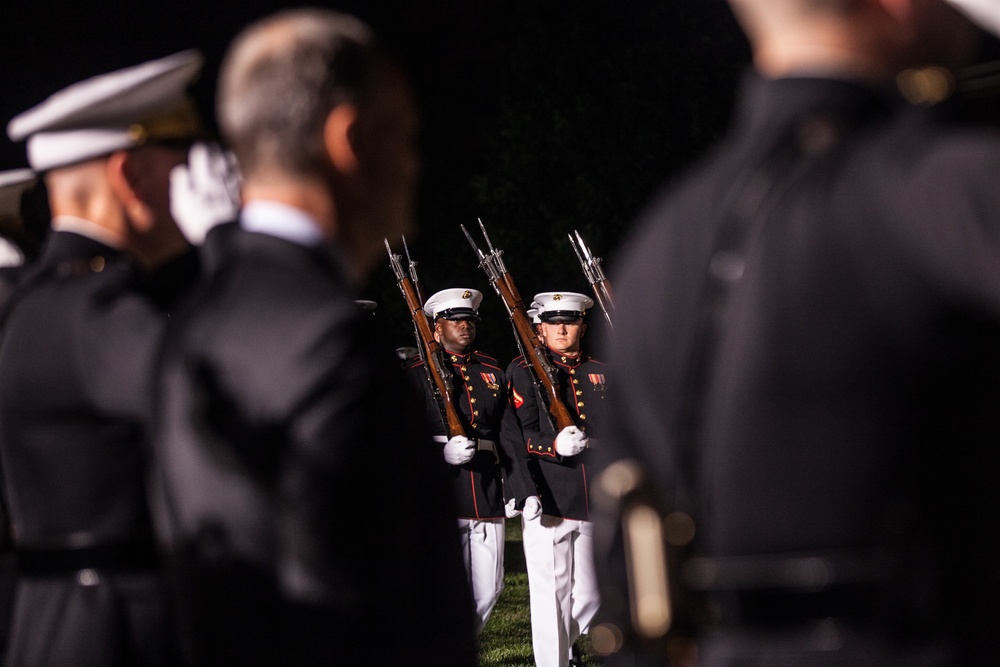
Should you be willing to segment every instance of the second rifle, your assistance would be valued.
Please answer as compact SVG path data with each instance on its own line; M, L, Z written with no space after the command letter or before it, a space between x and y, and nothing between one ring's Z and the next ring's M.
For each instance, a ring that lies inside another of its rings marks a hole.
M391 266L404 297L413 321L418 344L418 352L424 364L435 399L441 411L443 420L449 437L466 434L452 399L452 372L446 361L443 349L433 335L428 318L424 312L417 287L418 280L404 271L400 255L393 253L389 241L385 240ZM415 274L415 263L410 260L410 272Z
M480 219L479 224L489 252L485 253L481 251L463 224L461 228L480 260L480 266L486 273L491 284L503 301L510 317L521 352L530 363L536 379L541 386L545 402L558 430L576 425L560 396L559 385L555 368L546 355L545 348L536 335L523 303L512 278L502 260L502 251L494 248L486 232L485 227Z

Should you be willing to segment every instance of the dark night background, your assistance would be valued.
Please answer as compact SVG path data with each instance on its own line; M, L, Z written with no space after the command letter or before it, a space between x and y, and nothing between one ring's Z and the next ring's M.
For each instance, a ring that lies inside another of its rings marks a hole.
M493 0L369 0L311 3L354 13L370 23L409 69L422 107L424 173L417 215L418 232L409 241L428 294L448 287L474 287L484 292L479 348L496 355L504 365L516 353L505 313L458 227L483 219L526 301L539 290L589 291L566 235L577 228L613 276L613 257L636 216L661 186L700 156L725 131L739 78L748 61L748 49L723 0ZM216 71L229 40L250 21L293 4L255 0L239 3L186 0L151 0L72 2L5 0L0 28L0 119L3 123L59 89L84 78L192 47L205 53L207 65L193 92L206 117L211 118ZM399 345L412 345L411 326L387 264L375 274L364 296L379 301L376 317L397 332ZM0 140L0 169L26 166L24 147Z

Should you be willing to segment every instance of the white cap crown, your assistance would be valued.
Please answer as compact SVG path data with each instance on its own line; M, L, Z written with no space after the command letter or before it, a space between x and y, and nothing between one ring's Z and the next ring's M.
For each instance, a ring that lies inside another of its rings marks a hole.
M7 126L8 135L13 142L27 139L28 159L33 169L40 172L138 146L151 141L194 138L201 133L201 126L193 105L184 92L200 71L204 59L198 51L190 50L132 67L97 76L72 85L54 94L40 104L16 116Z
M583 294L571 292L543 292L535 295L532 308L536 309L541 322L569 322L583 317L587 309L593 306L594 300Z
M480 291L468 288L453 288L440 291L431 296L424 305L423 309L425 313L433 319L443 318L448 319L466 319L478 317L478 309L483 297Z

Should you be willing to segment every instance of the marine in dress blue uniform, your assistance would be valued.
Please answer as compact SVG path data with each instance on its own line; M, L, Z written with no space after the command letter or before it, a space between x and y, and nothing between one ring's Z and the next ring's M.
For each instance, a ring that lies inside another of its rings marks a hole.
M608 366L586 354L582 346L585 310L594 304L588 296L570 292L547 292L536 295L531 305L539 320L538 331L557 373L560 395L576 424L558 433L552 425L546 405L539 398L530 364L523 356L513 360L507 369L511 408L505 419L502 436L511 450L520 452L520 460L529 473L535 497L518 498L518 507L523 507L522 526L531 602L532 638L535 661L541 667L566 666L572 656L573 644L581 634L586 633L601 604L594 570L590 496L589 447L597 444L599 425L594 423L598 405L605 400L608 384Z
M434 438L442 445L458 507L458 520L463 552L477 614L477 635L486 624L503 588L504 559L504 470L510 467L511 456L501 448L500 429L506 404L506 377L494 358L473 349L479 319L478 310L483 294L476 289L451 288L432 295L424 305L424 312L433 321L435 338L442 346L452 372L452 397L466 436L465 441L448 441L441 410L430 387L426 364L418 359L411 367L424 391L429 417L434 425Z

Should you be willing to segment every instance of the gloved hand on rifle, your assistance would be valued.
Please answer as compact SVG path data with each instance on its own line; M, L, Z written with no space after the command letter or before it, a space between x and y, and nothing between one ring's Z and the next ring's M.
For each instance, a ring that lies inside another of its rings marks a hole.
M565 457L577 455L587 447L588 440L586 435L575 426L567 426L558 434L555 440L555 449L558 454Z
M530 521L537 519L542 513L542 505L539 497L535 496L530 496L524 501L524 506L522 511L522 515L525 520Z
M443 453L444 458L447 463L453 465L461 465L471 460L476 452L476 445L475 441L459 434L446 440L444 436L434 436L435 441L444 442Z
M190 243L197 245L202 243L209 229L221 223L235 220L240 204L240 176L234 156L215 144L197 143L191 147L186 163L173 168L170 174L170 211L181 231Z
M512 498L505 505L504 509L506 518L511 519L515 518L522 513L521 510L516 509L516 499Z

